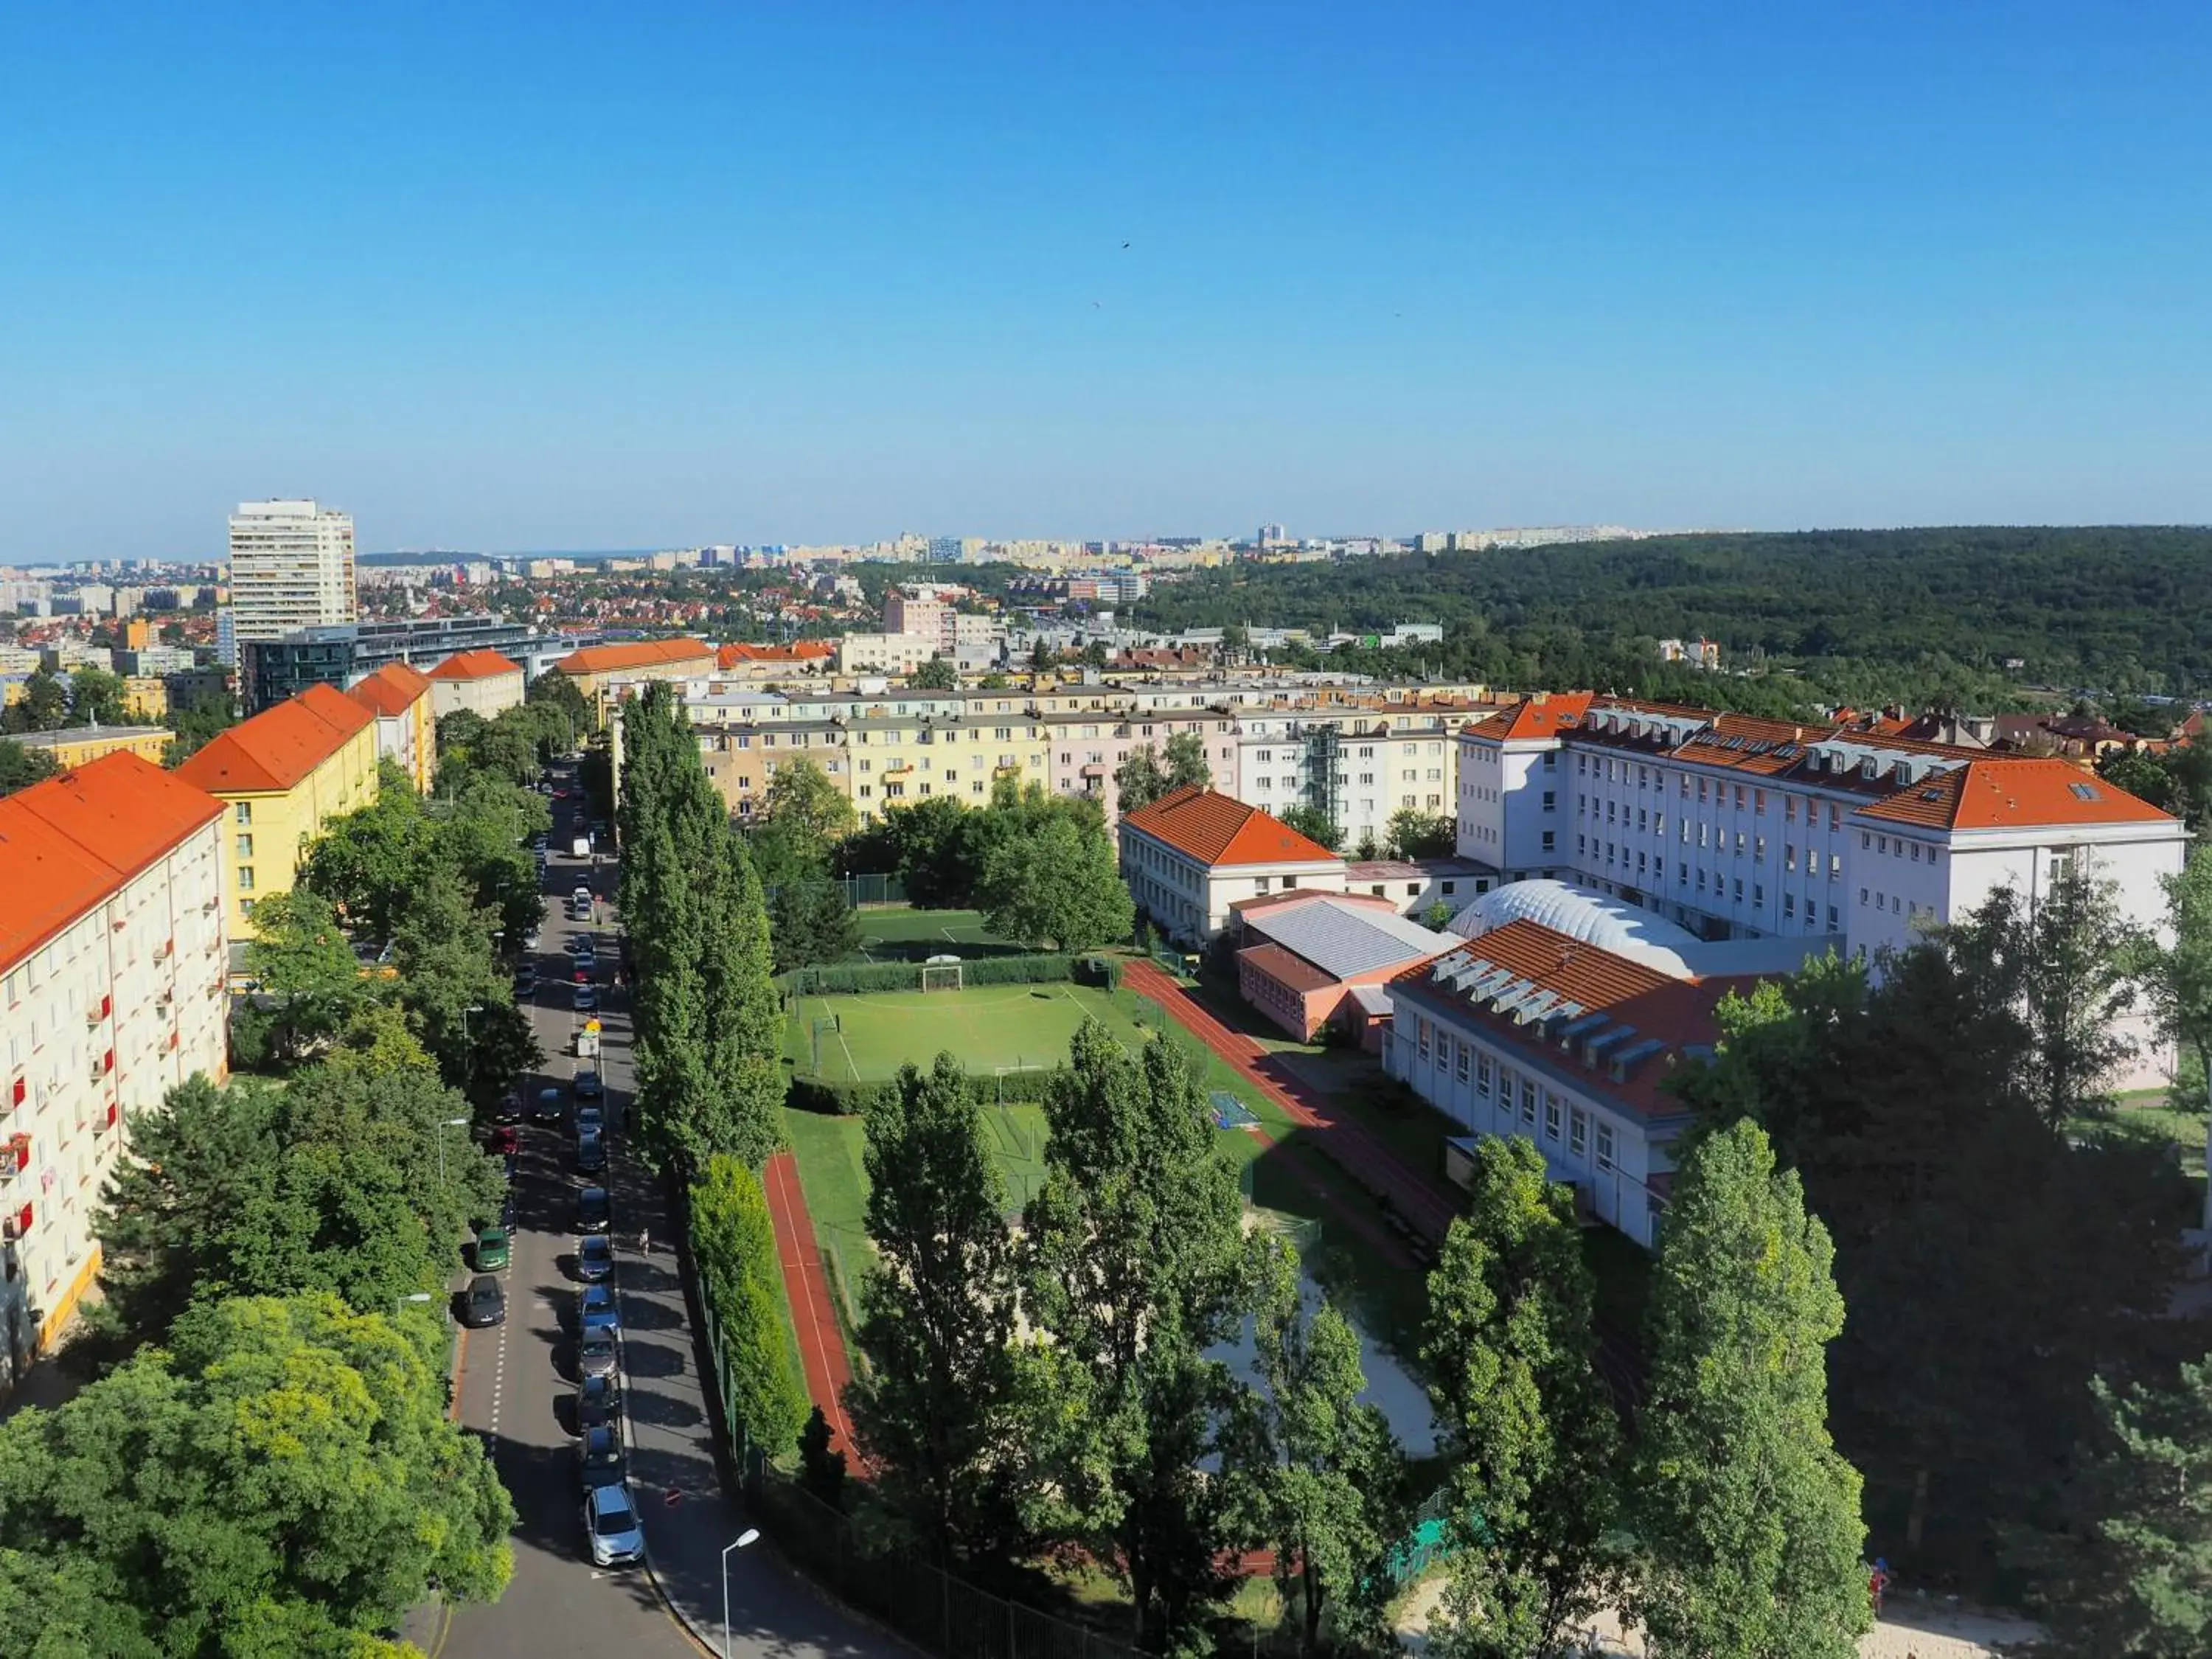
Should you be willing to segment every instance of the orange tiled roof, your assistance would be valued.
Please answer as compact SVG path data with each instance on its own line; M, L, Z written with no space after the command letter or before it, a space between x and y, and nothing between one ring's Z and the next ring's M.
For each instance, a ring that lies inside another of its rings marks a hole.
M480 648L457 653L447 657L429 671L429 679L440 681L471 680L523 672L521 666L495 650Z
M1881 821L1960 830L2087 823L2172 823L2171 816L2058 758L1999 757L1974 760L1901 788L1884 800L1860 809L1859 816Z
M1681 981L1528 920L1518 920L1468 941L1459 952L1419 964L1398 975L1389 986L1401 1033L1408 1026L1402 1010L1408 1003L1441 1011L1525 1055L1530 1068L1565 1076L1648 1118L1677 1115L1686 1109L1663 1085L1688 1048L1712 1045L1718 1040L1713 1010L1729 991L1747 994L1756 978L1742 975ZM1561 1048L1541 1018L1525 1025L1431 975L1436 965L1463 957L1491 963L1566 1003L1578 1004L1583 1014L1610 1017L1594 1029L1631 1028L1593 1066ZM1665 1044L1664 1051L1649 1054L1622 1083L1613 1080L1607 1069L1612 1054L1647 1041Z
M1188 786L1171 791L1122 817L1122 822L1208 866L1226 866L1340 861L1338 855L1260 809L1208 788Z
M325 685L316 685L221 733L183 763L176 775L214 794L286 791L301 781L374 719L362 705Z
M387 717L397 717L410 709L429 689L429 678L407 664L396 662L384 665L347 689L346 696L374 714Z
M726 671L743 662L768 663L801 663L822 660L835 656L835 645L824 641L799 641L782 646L739 642L723 645L717 649L717 665Z
M1474 724L1470 729L1485 737L1504 740L1550 738L1578 724L1594 700L1590 692L1540 694Z
M12 966L222 812L224 803L134 754L119 750L32 786L0 802L0 970Z
M570 675L604 673L714 658L714 648L699 639L687 638L634 641L581 648L560 659L554 666Z

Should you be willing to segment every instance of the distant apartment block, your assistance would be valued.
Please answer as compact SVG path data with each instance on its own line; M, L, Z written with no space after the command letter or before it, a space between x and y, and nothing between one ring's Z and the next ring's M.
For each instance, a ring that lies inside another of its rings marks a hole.
M353 622L357 615L354 524L350 515L324 508L313 500L274 500L241 503L229 520L230 588L234 636L240 641L277 639L301 629Z
M702 640L686 637L605 644L580 649L556 660L551 666L574 682L601 726L607 721L610 688L617 681L680 680L713 672L718 659L715 647Z
M115 752L130 752L159 766L175 734L162 726L93 726L14 734L10 739L24 748L46 752L60 770L69 770Z
M441 660L428 671L435 717L465 710L489 721L507 708L520 706L526 696L525 672L521 665L497 651L486 648L459 652Z
M94 760L0 801L0 1392L6 1392L67 1321L100 1265L91 1224L104 1182L120 1156L131 1116L159 1109L167 1091L197 1073L225 1075L228 944L221 872L225 810L222 802L136 755L121 752Z
M376 750L380 761L390 761L405 773L417 793L428 794L434 781L436 762L432 681L408 665L392 662L349 686L344 695L370 712L375 721Z
M241 689L247 712L259 713L317 684L342 688L389 663L404 662L423 671L459 653L483 650L512 654L555 644L550 639L494 614L374 620L300 629L280 639L246 642L240 647Z

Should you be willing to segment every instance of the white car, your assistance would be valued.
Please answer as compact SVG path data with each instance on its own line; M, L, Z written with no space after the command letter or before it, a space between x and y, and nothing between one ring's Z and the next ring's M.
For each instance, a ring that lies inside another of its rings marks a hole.
M644 1546L641 1521L626 1482L595 1486L587 1491L583 1502L583 1520L594 1566L605 1567L634 1564L642 1559Z

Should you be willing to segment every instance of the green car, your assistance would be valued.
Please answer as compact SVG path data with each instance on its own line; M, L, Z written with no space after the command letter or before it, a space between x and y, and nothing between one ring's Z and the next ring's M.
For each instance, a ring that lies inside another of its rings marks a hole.
M505 1230L498 1227L485 1227L477 1232L475 1243L474 1267L480 1272L498 1271L508 1267L510 1254L509 1238Z

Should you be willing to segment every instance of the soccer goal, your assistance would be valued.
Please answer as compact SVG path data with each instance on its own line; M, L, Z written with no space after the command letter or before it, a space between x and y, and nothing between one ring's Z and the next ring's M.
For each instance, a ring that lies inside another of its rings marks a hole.
M926 964L921 967L920 988L924 992L946 989L959 990L963 988L962 964L955 963L947 964Z

